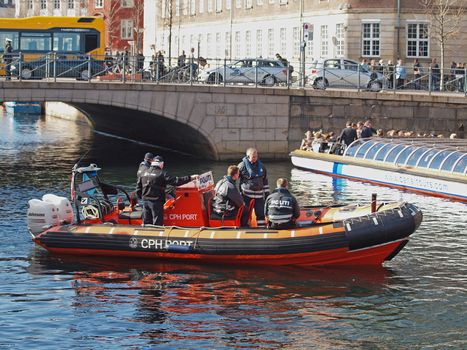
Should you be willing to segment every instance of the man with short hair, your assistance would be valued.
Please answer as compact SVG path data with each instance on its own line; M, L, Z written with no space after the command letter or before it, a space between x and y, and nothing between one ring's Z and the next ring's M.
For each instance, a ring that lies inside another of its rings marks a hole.
M243 198L236 186L236 182L240 176L239 169L236 165L230 165L227 170L227 174L216 184L214 197L212 201L212 209L214 213L223 217L234 217L238 214L238 209L244 205Z
M142 174L151 167L151 163L154 157L155 156L151 153L149 152L145 154L144 159L140 164L137 173L137 179L139 179Z
M245 209L242 216L242 226L248 226L248 220L250 216L250 213L248 209L251 201L254 200L254 208L258 227L264 227L266 222L264 216L264 200L269 194L269 187L266 169L258 158L258 154L256 148L247 148L246 155L238 165L240 173L240 187L245 203Z
M276 183L277 187L266 200L264 213L268 220L268 227L274 229L285 229L295 227L295 221L300 215L300 209L296 198L288 191L288 180L285 178L279 178Z
M167 172L163 171L164 163L162 156L155 156L151 163L151 167L147 170L139 177L137 185L137 192L138 198L143 198L143 223L161 226L163 225L163 215L164 211L163 206L166 199L165 189L167 185L176 186L180 186L198 178L198 175L178 177L171 176Z
M357 140L357 134L356 130L352 127L352 122L348 121L346 124L346 127L342 130L340 136L339 134L338 140L344 142L346 146L349 146L353 141Z
M5 44L3 58L3 63L5 64L6 80L11 80L11 72L12 54L12 43L11 45L12 40L8 38L5 39Z
M367 120L364 124L361 134L361 138L369 138L376 134L376 130L372 127L372 122L369 120Z

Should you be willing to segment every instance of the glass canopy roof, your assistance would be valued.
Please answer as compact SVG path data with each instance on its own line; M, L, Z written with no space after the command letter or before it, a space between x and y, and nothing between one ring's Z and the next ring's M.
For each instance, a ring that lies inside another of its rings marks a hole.
M424 168L436 171L467 175L467 144L464 140L398 139L372 138L370 139L360 139L355 141L347 147L344 156L370 160L374 160L404 166L410 166L416 168Z

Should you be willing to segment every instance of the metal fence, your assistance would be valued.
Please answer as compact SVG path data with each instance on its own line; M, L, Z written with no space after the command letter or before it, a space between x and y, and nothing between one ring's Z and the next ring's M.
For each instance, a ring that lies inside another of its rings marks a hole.
M392 91L405 90L424 91L430 93L435 91L467 93L467 70L463 67L452 67L443 69L420 68L417 73L413 66L380 65L372 68L363 66L350 60L336 59L305 62L303 70L303 62L261 58L227 59L207 59L200 57L175 58L135 56L127 54L98 56L77 55L71 56L53 52L42 56L31 59L21 53L14 53L11 58L0 63L0 77L15 80L29 80L38 79L53 80L71 78L84 81L113 81L125 83L134 82L161 84L194 84L267 86L277 86L301 88L327 89L331 88L379 91Z

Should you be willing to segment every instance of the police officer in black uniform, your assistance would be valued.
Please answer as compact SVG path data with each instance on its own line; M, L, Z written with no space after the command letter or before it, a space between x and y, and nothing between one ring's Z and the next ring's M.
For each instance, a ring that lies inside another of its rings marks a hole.
M137 193L138 197L143 199L143 223L163 226L163 208L166 198L165 190L167 185L180 186L198 178L198 175L194 175L181 177L173 177L163 170L164 164L163 158L157 155L153 160L149 169L143 172L143 174L138 178L137 187Z
M244 205L243 198L236 186L236 181L239 177L239 168L235 165L228 166L227 174L215 185L215 194L212 203L212 211L219 216L231 218L236 216L238 212L238 209Z
M145 154L144 159L140 164L138 168L137 175L137 179L139 179L143 173L151 167L151 163L154 157L155 156L151 153L149 152Z
M295 226L295 221L300 215L300 209L296 198L288 191L288 180L284 178L279 178L277 181L277 187L266 200L265 207L265 215L268 219L268 227L275 229L287 229Z
M245 209L242 216L242 226L247 226L250 214L248 210L251 200L254 200L254 208L257 220L257 224L260 228L265 226L264 209L264 200L269 194L269 187L266 169L258 158L257 150L254 148L250 148L246 151L246 155L238 165L240 173L240 185L245 204Z

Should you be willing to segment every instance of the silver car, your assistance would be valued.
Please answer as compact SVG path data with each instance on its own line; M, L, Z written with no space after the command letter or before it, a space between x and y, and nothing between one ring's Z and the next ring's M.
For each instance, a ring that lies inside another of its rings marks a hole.
M292 72L292 68L284 66L282 62L278 60L248 58L236 61L232 64L223 65L215 68L200 72L198 79L201 82L212 84L231 83L253 84L257 83L262 85L271 86L275 85L277 83L283 83L287 82L287 74Z
M362 66L357 62L349 59L339 58L335 58L333 59L320 59L313 62L308 72L307 79L308 83L316 89L325 89L329 87L359 88L374 91L380 91L384 85L384 75L380 72L372 71Z

